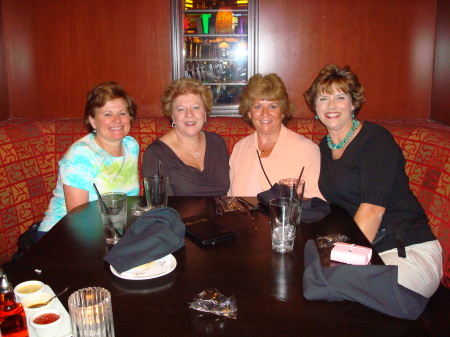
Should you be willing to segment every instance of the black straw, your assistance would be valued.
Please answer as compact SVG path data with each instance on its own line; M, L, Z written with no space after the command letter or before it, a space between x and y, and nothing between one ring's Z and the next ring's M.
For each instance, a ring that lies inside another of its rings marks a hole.
M160 176L161 162L160 160L158 163L158 178Z
M117 236L121 238L122 236L117 229L115 229L108 215L108 213L106 205L104 202L103 198L102 198L100 193L95 184L94 182L93 185L99 200L101 202L101 206L103 207L105 214L111 226L114 230L114 231L117 235Z
M105 212L106 213L107 213L107 209L106 205L103 200L99 191L97 188L95 183L93 183L93 185L99 200L101 202L101 206L102 205Z
M299 185L303 172L305 167L303 165L303 167L300 173L299 177L297 181L297 187Z

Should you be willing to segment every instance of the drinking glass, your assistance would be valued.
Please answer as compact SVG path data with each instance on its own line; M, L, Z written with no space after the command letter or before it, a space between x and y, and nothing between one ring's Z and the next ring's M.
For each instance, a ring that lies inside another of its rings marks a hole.
M169 177L163 176L153 175L155 176L144 177L144 186L145 194L147 202L147 211L155 208L167 207L168 195Z
M296 224L299 225L301 220L302 204L304 196L305 183L304 179L299 181L297 178L284 178L279 181L280 197L284 197L300 201L299 202L299 206Z
M107 244L116 244L120 239L124 233L124 229L126 225L127 215L127 194L120 192L109 192L101 195L104 204L106 208L101 205L102 219Z
M110 337L115 337L112 308L111 295L109 291L103 288L97 287L90 287L88 288L81 289L71 294L68 301L69 310L71 319L72 335L74 337L89 337L93 336Z
M288 198L281 198L277 199L273 199L269 203L270 216L272 232L271 230L272 238L272 249L278 252L283 253L289 252L293 250L296 229L296 225L299 206L299 202L300 201Z

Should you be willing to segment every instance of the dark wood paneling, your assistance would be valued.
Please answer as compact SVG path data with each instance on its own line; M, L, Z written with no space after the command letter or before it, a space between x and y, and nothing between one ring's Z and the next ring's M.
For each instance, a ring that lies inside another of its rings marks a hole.
M450 125L450 37L450 2L447 0L438 0L437 5L436 43L432 96L431 101L431 118L433 119Z
M140 116L160 115L159 99L164 89L171 79L170 34L170 2L152 0L96 0L86 1L35 0L31 1L2 0L4 31L11 117L80 117L83 112L86 92L94 85L104 80L117 80L137 99ZM367 102L362 112L362 118L428 118L430 114L436 16L436 0L394 1L367 0L363 1L343 0L260 0L260 30L259 71L263 73L276 72L283 78L297 107L297 115L311 117L302 96L321 67L327 63L348 64L358 74L367 91Z
M3 29L3 21L2 8L0 4L0 121L5 120L9 118L9 103L8 88L6 67L5 54L4 44Z
M424 0L407 1L353 0L286 0L280 1L260 0L260 29L259 72L277 72L285 81L290 94L297 106L297 115L312 116L305 103L302 94L309 86L321 68L327 63L335 63L341 66L350 65L359 76L366 89L367 101L361 113L361 118L429 118L433 63L436 1Z
M81 117L84 111L86 93L93 86L103 81L114 80L121 84L137 100L139 116L161 115L159 100L164 89L171 79L170 48L170 1L120 0L63 1L57 0L41 0L25 1L3 0L6 56L10 88L11 116L16 118L27 117L57 117L62 118Z

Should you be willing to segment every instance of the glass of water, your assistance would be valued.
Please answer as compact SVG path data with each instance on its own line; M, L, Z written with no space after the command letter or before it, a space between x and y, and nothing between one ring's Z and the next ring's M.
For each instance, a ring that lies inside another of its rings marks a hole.
M102 195L104 206L101 205L102 219L107 244L116 244L120 239L124 233L124 229L126 225L127 217L127 194L120 192L112 192L110 193L106 193Z
M299 201L291 198L277 198L279 199L274 199L269 202L270 217L271 221L272 247L273 250L281 253L289 252L293 250L296 229L296 225L299 207Z

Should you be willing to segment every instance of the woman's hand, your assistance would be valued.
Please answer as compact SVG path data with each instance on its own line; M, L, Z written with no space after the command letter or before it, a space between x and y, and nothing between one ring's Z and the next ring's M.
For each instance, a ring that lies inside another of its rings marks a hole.
M63 184L63 188L66 205L67 212L71 211L74 208L89 201L89 192L86 190L81 189Z
M358 226L369 241L372 243L377 233L383 216L387 208L367 203L361 203L354 217L354 219Z

